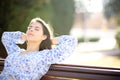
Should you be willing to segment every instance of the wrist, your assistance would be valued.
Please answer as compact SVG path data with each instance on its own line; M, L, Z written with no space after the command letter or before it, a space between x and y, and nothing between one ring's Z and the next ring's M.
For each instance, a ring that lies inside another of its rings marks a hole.
M21 38L21 40L26 41L26 34L24 33L22 33Z
M59 42L58 38L53 38L52 40L52 44L55 45L57 45Z

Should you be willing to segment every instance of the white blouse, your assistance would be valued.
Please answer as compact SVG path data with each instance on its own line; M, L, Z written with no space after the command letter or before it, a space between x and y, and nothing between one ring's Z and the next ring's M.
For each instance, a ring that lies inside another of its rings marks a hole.
M0 75L0 80L10 80L10 75L14 76L14 77L19 79L20 80L40 80L41 77L46 74L49 69L49 66L50 68L51 64L53 64L57 62L63 61L66 58L72 53L75 48L77 44L77 40L74 38L70 36L65 35L58 37L59 43L57 46L52 49L48 50L50 49L41 50L43 51L30 52L27 54L19 56L20 53L24 51L25 51L25 49L21 49L17 44L21 44L25 42L21 40L20 37L23 33L19 31L15 31L17 32L4 32L2 36L2 41L5 47L8 54L8 55L5 61L4 68Z

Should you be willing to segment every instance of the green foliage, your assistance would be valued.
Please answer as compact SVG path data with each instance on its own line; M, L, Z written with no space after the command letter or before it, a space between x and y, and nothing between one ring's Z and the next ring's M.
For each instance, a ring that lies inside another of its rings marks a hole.
M105 9L104 7L105 11L105 15L108 19L112 17L115 17L118 27L120 25L120 17L119 19L120 15L120 0L107 0L107 1L104 5ZM117 33L116 31L115 40L116 38L118 48L120 48L120 29L118 28L117 29Z
M54 27L54 31L59 34L68 34L70 29L72 25L74 14L74 1L72 0L21 0L23 1L19 0L12 0L6 1L8 0L2 0L0 4L0 14L1 12L0 18L3 20L0 20L0 26L3 26L0 28L1 34L4 31L14 31L19 30L24 32L26 31L26 27L28 26L31 19L35 17L40 17L48 23Z
M105 16L108 20L112 17L114 17L117 23L117 25L120 25L120 17L119 19L120 15L120 0L106 0L104 4L104 14Z
M90 38L89 41L91 42L95 42L99 41L99 38L97 37L92 37L94 38Z
M115 37L117 43L117 47L120 48L120 28L117 28L117 31Z
M115 16L119 15L120 11L120 0L105 0L104 5L104 13L107 19L108 18L109 19L111 17L115 17Z
M69 30L71 29L73 23L74 15L74 10L75 12L74 7L74 1L72 0L52 0L53 12L52 24L54 28L54 33L56 33L60 35L63 34L69 34Z
M99 38L97 37L90 37L92 38L88 38L86 39L90 42L95 42L99 41ZM85 38L84 37L80 37L79 39L78 37L78 42L81 43L81 42L85 42Z
M50 0L8 0L10 1L6 0L1 0L0 3L0 37L1 37L3 32L6 31L15 31L19 30L24 32L26 31L26 27L27 27L31 19L35 17L40 17L46 21L48 22L50 20L52 12L51 14L51 5ZM1 57L5 58L7 55L5 51L5 49L0 41L0 57Z
M2 32L6 30L7 30L7 26L9 25L9 17L11 13L11 5L10 7L11 3L11 0L10 1L10 2L6 0L1 0L0 3L0 37L2 33Z
M46 2L50 0L40 0L42 1L37 0L33 0L29 1L30 0L25 0L21 1L17 0L18 1L14 1L12 5L13 6L11 14L11 18L13 19L9 20L10 25L9 23L8 30L11 31L18 30L22 31L26 31L26 27L28 26L31 19L35 17L40 17L45 20L48 21L50 20L51 16L51 6L49 2Z
M79 39L78 37L78 43L84 42L84 40L85 42L84 37L80 37Z

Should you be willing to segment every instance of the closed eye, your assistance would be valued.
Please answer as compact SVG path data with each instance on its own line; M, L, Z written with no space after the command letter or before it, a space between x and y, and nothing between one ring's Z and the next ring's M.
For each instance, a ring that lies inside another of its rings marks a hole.
M39 31L39 28L35 28L36 31Z
M41 30L40 29L39 27L35 27L29 26L28 29L29 30L32 28L37 31Z

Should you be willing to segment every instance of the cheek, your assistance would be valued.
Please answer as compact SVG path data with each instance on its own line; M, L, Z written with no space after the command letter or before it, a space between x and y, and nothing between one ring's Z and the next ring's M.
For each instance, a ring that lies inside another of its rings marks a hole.
M40 40L41 41L43 36L42 33L36 33L38 34L34 34L36 35L34 36L36 40Z

